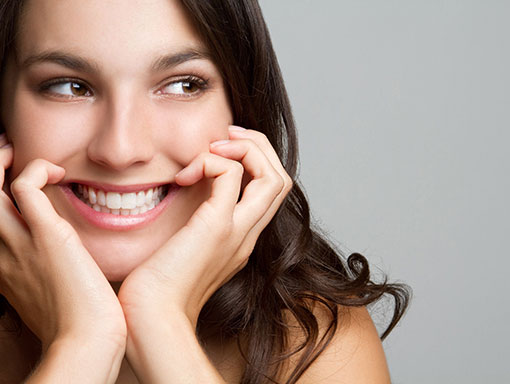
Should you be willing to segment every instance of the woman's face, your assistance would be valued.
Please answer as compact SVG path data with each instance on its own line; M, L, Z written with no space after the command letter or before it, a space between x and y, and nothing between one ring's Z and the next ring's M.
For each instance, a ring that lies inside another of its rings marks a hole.
M10 55L2 82L1 119L14 149L14 163L8 174L8 183L12 181L32 159L43 158L66 169L65 178L57 185L47 185L44 191L59 214L73 225L85 245L110 281L120 281L184 225L199 205L209 196L210 181L203 181L194 186L178 189L173 182L175 175L201 152L208 151L209 143L228 137L228 125L232 123L232 115L221 75L207 54L207 50L180 4L174 0L130 1L120 0L28 0L20 20L16 55ZM163 186L152 190L162 201L151 199L150 187Z

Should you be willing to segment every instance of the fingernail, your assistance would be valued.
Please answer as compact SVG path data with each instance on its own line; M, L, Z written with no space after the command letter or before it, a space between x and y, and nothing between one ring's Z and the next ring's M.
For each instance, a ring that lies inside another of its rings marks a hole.
M242 127L238 126L229 126L229 130L236 131L246 131L246 129Z
M221 140L213 142L209 145L212 147L214 147L226 144L230 142L230 140Z
M0 147L2 149L7 149L12 147L12 143L8 143Z

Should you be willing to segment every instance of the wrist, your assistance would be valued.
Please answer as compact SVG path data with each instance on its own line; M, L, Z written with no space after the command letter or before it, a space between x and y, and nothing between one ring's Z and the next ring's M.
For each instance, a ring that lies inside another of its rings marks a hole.
M139 329L144 333L148 328L157 329L167 328L174 329L190 329L194 334L198 320L198 313L196 316L189 313L178 305L166 305L138 306L136 307L124 312L128 334L135 332Z
M195 327L186 315L181 312L177 312L168 318L146 316L144 321L140 319L136 324L128 322L128 337L126 355L131 366L135 371L141 383L186 383L193 382L224 383L224 380L211 362L202 348L195 334Z
M122 346L115 343L103 342L98 338L94 337L83 337L79 338L67 336L57 339L48 346L44 353L38 366L26 383L32 384L36 383L57 382L103 383L115 383L125 351L121 348Z

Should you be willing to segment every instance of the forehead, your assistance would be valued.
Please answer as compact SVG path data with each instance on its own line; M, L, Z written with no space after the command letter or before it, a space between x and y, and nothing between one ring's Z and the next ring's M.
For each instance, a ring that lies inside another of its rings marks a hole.
M93 57L105 67L128 63L142 65L151 60L156 54L173 50L182 51L189 48L204 52L205 48L192 25L189 17L178 0L27 0L19 24L16 44L19 58L26 57L43 51L60 50L75 52L88 57Z

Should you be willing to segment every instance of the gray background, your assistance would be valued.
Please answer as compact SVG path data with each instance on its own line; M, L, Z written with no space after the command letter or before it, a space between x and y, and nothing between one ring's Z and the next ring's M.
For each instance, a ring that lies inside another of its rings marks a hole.
M384 343L394 383L510 383L509 301L507 294L509 211L510 185L509 181L510 107L510 1L425 0L415 1L262 0L261 4L270 29L289 92L300 134L301 174L315 216L345 252L362 252L378 270L386 272L392 280L406 281L415 290L412 305L402 323Z

